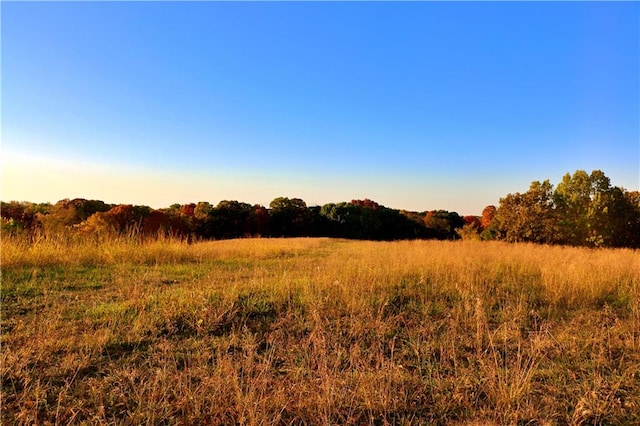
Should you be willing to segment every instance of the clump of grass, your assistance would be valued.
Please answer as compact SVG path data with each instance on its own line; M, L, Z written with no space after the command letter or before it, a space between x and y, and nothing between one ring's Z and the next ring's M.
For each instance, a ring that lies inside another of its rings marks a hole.
M2 238L2 422L9 424L61 423L122 424L158 423L179 424L627 424L640 423L640 281L637 250L604 250L481 242L374 242L321 239L256 239L190 243L176 239L79 241L44 239L30 243Z

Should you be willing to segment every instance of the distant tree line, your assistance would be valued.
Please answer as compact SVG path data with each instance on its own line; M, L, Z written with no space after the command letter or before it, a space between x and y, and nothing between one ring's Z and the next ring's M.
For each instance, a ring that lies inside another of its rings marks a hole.
M305 202L298 198L278 197L270 203L269 208L237 201L224 200L214 206L207 201L182 205L174 204L167 208L155 210L146 206L107 204L99 200L65 199L53 204L38 204L26 202L3 202L0 209L3 233L18 234L56 234L64 232L92 235L108 235L153 236L163 234L209 239L224 239L246 237L290 237L321 236L356 239L383 240L429 238L449 239L458 238L455 230L463 225L463 219L456 213L441 211L417 213L391 209L367 199L308 207Z
M457 213L440 210L414 212L388 208L368 199L326 204L322 206L309 206L299 198L278 197L267 207L236 201L224 200L215 205L205 201L156 209L145 206L107 204L99 200L65 199L55 203L1 202L2 234L34 236L65 233L84 235L126 235L140 238L162 234L199 239L224 239L246 237L289 237L320 236L355 239L380 240L415 239L470 239L617 247L640 247L640 193L611 186L608 178L597 169L590 175L583 171L567 174L555 190L549 181L533 182L527 192L508 195L500 200L499 207L487 206L479 216L461 216Z

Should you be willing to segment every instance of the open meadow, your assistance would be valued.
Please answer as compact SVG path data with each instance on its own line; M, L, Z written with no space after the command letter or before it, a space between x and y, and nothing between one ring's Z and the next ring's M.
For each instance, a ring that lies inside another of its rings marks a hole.
M2 424L237 424L241 425L418 424L640 424L640 255L637 250L592 249L476 241L418 241L376 242L323 239L251 239L188 243L169 239L137 243L126 239L69 241L55 238L28 243L16 238L2 238L1 338Z

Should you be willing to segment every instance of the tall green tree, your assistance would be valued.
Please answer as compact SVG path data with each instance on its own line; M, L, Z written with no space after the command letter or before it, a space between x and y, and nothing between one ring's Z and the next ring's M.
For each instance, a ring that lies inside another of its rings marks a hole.
M574 245L605 246L613 245L617 234L624 231L620 228L625 212L625 203L624 190L611 186L610 180L601 170L595 170L588 174L583 170L578 170L573 175L566 173L555 191L554 197L560 219L559 221L561 238L563 242Z
M224 200L219 202L217 206L213 208L207 203L200 203L194 208L194 213L198 218L198 231L204 238L235 238L251 234L250 225L250 219L252 211L252 207L250 204L233 200Z
M599 235L602 237L602 244L611 247L640 247L640 194L636 191L630 192L618 187L612 187L607 195L606 200L597 200L606 204L600 209L593 207L601 213L597 215Z
M194 210L194 215L196 219L201 220L205 220L214 208L209 202L203 201L201 201L196 204L196 206Z
M309 211L306 204L303 200L298 198L278 197L273 200L270 204L270 222L269 227L272 234L278 236L305 236L307 231L309 218Z
M434 210L426 213L424 220L424 225L426 229L426 233L429 238L444 239L453 239L460 238L456 230L462 228L465 224L464 219L457 213L444 210Z
M508 195L500 200L499 207L494 218L498 232L501 238L511 242L521 242L554 243L558 242L557 235L557 213L554 206L553 193L553 186L548 179L542 182L536 181L532 182L528 191L523 194L517 193Z

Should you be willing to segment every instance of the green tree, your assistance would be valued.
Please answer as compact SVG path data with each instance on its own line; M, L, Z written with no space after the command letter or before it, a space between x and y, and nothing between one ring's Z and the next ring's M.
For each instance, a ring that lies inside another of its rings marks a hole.
M244 236L250 234L250 219L253 206L247 203L233 200L224 200L219 202L215 209L213 210L212 215L216 222L216 227L221 238L231 238Z
M547 179L543 182L535 181L531 183L529 190L523 194L517 193L508 195L500 200L500 204L494 219L500 238L512 242L557 243L557 217L553 200L553 186Z
M462 228L465 223L462 217L458 213L441 210L426 212L424 220L424 225L429 237L439 239L451 239L460 238L456 230Z
M613 247L632 247L636 248L640 247L640 194L636 191L630 192L618 187L612 187L607 194L606 200L601 199L605 197L599 197L593 208L597 211L594 215L597 221L596 225L602 240L602 245ZM600 203L605 205L599 208Z
M279 236L302 236L306 234L309 216L309 211L306 204L302 199L297 198L277 197L270 204L270 225L269 227L272 234Z
M194 210L194 214L195 218L199 220L203 220L207 218L213 209L214 208L209 202L203 201L199 201L201 202L198 202Z
M634 212L625 199L624 190L611 186L609 178L600 170L595 170L589 175L583 170L578 170L573 175L565 174L554 195L555 201L560 218L559 222L561 238L563 242L574 245L605 246L616 245L619 239L617 235L624 232L624 224Z

